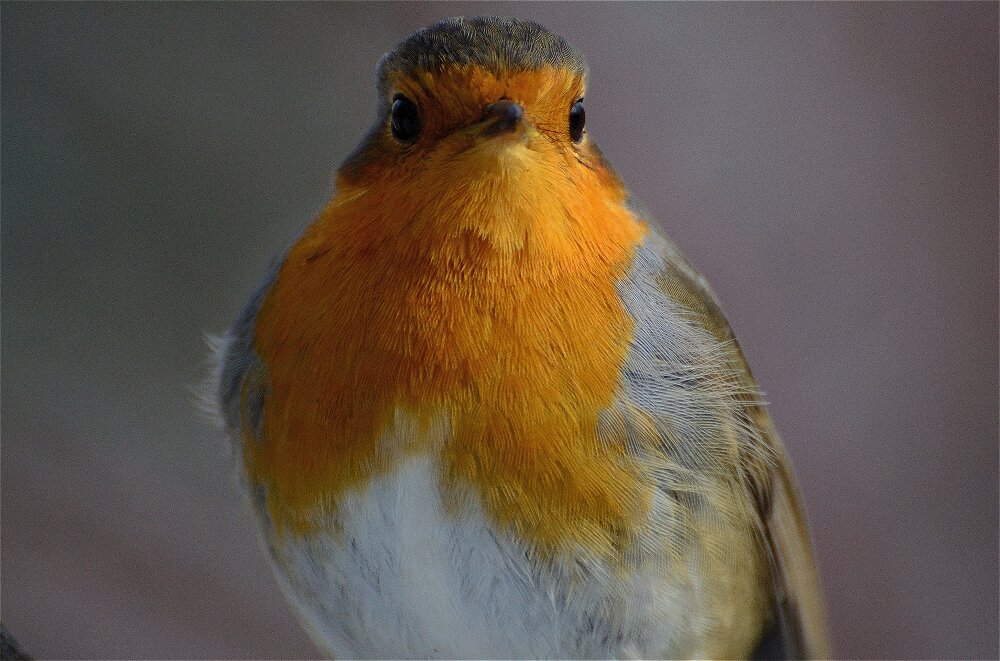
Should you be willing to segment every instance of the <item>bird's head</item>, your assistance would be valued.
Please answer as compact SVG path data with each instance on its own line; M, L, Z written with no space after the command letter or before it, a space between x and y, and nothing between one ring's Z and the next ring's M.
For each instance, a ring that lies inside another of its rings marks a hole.
M507 229L520 236L531 219L547 218L554 222L584 198L618 199L624 194L621 185L586 132L583 101L586 69L582 55L559 36L536 23L504 18L450 18L415 33L383 57L378 68L379 111L371 131L338 171L339 189L363 188L386 199L386 204L411 220L432 209L436 222L475 217L475 229L490 238L509 239Z

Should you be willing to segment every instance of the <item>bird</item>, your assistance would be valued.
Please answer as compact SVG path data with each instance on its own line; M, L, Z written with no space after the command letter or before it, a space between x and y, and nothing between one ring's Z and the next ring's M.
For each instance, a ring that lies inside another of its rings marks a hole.
M417 31L383 56L377 67L377 111L373 126L337 169L334 194L303 233L272 266L218 345L213 392L277 579L312 639L327 655L353 658L822 658L830 655L823 604L804 509L788 454L775 430L746 359L709 286L631 195L587 131L584 106L587 66L581 52L538 23L511 17L448 18Z

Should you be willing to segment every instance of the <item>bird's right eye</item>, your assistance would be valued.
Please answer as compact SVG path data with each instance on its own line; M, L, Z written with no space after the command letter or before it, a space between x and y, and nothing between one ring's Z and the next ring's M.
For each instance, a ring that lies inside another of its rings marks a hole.
M420 131L420 118L416 104L406 97L400 94L394 98L391 109L391 127L393 136L398 140L405 142L410 142L416 139Z
M569 130L571 139L575 142L580 142L583 137L585 122L585 112L583 104L583 99L581 98L574 103L571 107L569 118Z

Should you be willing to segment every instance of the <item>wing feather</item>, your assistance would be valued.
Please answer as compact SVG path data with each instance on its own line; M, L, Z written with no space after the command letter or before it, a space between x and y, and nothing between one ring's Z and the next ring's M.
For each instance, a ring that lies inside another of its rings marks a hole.
M659 287L673 301L687 310L691 319L711 335L728 354L726 376L737 381L731 388L732 396L738 400L746 440L740 456L740 468L748 497L754 500L758 515L761 539L765 547L770 567L772 620L757 648L755 658L830 658L830 648L820 587L804 510L787 452L759 398L759 391L743 353L708 284L691 266L672 243L654 233L652 241L663 259L663 269L658 278Z

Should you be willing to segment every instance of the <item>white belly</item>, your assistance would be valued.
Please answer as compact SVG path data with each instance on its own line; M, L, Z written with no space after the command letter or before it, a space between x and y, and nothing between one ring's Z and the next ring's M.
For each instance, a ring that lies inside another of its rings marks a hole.
M680 579L668 580L662 562L640 563L630 569L611 568L602 562L576 558L562 566L530 557L525 548L493 530L474 504L460 505L458 513L444 510L436 464L431 457L417 456L400 463L387 475L374 477L364 490L343 497L339 509L340 534L319 534L306 539L271 540L278 575L318 644L339 657L559 657L611 657L658 656L691 633L691 614L685 606L697 584L682 570Z

